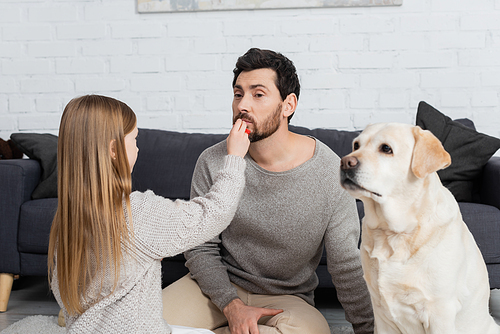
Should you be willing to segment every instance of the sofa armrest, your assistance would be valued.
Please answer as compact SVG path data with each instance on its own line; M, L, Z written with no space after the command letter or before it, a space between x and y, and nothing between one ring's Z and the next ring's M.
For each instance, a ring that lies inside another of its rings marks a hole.
M16 274L20 273L20 259L17 245L19 218L21 205L25 202L31 199L31 194L39 182L41 174L41 168L38 161L29 159L14 159L10 160L0 160L0 273L9 273Z
M483 171L480 194L481 203L491 205L496 207L500 210L500 157L493 156L487 163L484 167Z

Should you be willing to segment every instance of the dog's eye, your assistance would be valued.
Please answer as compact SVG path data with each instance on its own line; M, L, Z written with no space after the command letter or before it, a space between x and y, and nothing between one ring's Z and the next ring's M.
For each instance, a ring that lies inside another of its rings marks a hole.
M353 145L353 149L354 151L359 149L360 146L358 142L355 142Z
M388 154L392 154L393 152L391 147L386 144L382 144L380 147L381 152Z

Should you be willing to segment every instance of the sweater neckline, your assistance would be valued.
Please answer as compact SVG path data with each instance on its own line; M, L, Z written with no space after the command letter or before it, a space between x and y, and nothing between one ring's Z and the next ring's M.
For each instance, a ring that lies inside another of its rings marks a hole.
M245 157L245 160L255 169L261 173L275 176L286 175L296 173L308 167L309 164L313 163L316 159L318 155L319 149L319 142L316 138L312 136L307 136L315 140L315 148L314 153L312 157L301 164L289 170L279 172L275 172L265 169L256 163L248 153Z

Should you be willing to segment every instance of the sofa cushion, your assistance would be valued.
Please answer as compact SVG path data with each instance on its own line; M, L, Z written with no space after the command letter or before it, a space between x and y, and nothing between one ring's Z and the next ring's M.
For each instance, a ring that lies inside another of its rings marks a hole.
M500 264L487 264L488 275L489 277L490 289L500 289Z
M480 249L486 263L491 264L500 264L500 243L495 241L500 240L500 210L495 207L487 205L474 203L461 203L459 204L463 219L470 231L473 235L476 242Z
M18 252L43 254L47 254L48 248L50 231L53 219L56 213L58 201L57 198L50 198L46 199L32 200L24 203L21 207L18 236Z
M228 134L198 134L174 132L161 130L145 129L140 128L137 143L139 150L138 158L132 174L133 189L141 191L152 190L157 194L172 199L189 199L190 193L191 181L196 162L200 154L207 148L225 139ZM340 156L348 154L351 150L352 140L358 135L360 131L344 131L321 129L310 130L302 127L290 126L290 131L301 134L313 136L327 145Z
M452 163L449 167L438 172L442 182L452 193L455 197L457 201L470 202L473 200L473 188L478 185L483 166L500 147L500 139L480 133L456 121L454 121L431 106L424 102L420 102L418 108L416 120L417 125L432 132L442 143L447 152L451 155Z
M24 133L15 133L11 135L11 139L22 152L31 159L39 161L42 169L42 174L39 183L32 193L32 199L49 198L53 198L57 197L57 147L58 137L54 135L50 134Z
M180 198L185 199L189 198L192 174L198 157L205 149L225 139L228 134L197 134L148 129L140 129L137 143L139 150L139 156L132 175L134 190L144 191L150 189L159 195L173 199ZM11 134L11 139L29 158L39 161L42 168L42 174L40 182L32 193L32 199L57 197L57 136L50 134L22 133ZM352 140L361 132L357 131L344 131L324 129L316 129L312 130L302 127L290 126L290 131L301 134L312 136L323 142L341 157L350 153ZM175 175L175 177L164 178L163 175Z
M199 155L207 148L225 139L228 134L192 134L159 130L143 129L139 129L139 134L137 140L137 145L139 149L138 158L132 174L133 185L133 189L141 191L152 190L158 195L173 199L189 199L190 193L192 175Z

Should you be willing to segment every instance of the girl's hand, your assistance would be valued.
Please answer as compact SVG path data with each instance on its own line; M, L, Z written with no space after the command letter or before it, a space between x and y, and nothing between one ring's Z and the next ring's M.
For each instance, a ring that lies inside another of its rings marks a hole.
M246 154L249 148L250 142L248 138L248 131L246 131L246 123L239 119L238 119L233 126L231 130L227 139L227 151L229 155L234 155L239 156L243 158Z

